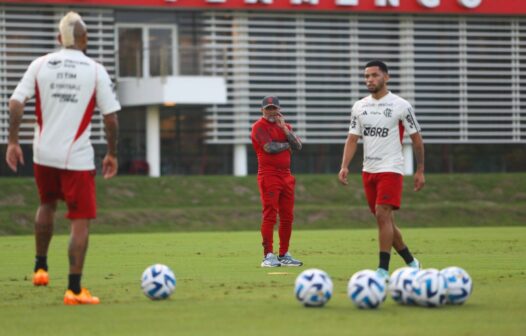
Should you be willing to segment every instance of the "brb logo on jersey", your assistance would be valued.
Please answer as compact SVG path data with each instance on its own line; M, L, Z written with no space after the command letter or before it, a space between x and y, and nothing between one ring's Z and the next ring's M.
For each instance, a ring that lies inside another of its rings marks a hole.
M369 125L365 125L363 132L363 136L377 137L381 137L383 138L387 137L389 133L389 129L384 127L385 128L379 127L374 127Z

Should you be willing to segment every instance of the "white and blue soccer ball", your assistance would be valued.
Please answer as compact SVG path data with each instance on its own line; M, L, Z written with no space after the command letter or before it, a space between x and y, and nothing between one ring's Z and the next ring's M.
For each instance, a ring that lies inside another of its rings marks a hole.
M364 309L373 309L378 307L386 298L387 289L385 279L381 278L375 271L369 270L363 270L354 274L350 279L348 285L348 296L357 307Z
M312 268L314 269L308 269L299 274L296 279L294 292L297 300L307 307L322 307L331 299L333 291L333 284L331 279L327 273L321 270Z
M174 273L168 266L160 264L155 264L150 266L143 272L141 280L141 287L144 294L149 298L153 300L159 300L168 298L174 292L176 285L176 279Z
M419 270L415 268L409 267L403 267L394 271L391 276L389 281L388 288L392 299L399 304L406 304L411 305L416 304L412 294L413 292L413 282Z
M448 267L439 272L446 278L448 288L447 293L446 299L448 304L461 305L468 299L472 292L473 286L472 280L469 274L463 269L459 267L454 266Z
M443 305L446 303L447 287L447 282L445 276L436 269L429 268L418 272L412 284L412 297L418 305L426 307L438 307Z

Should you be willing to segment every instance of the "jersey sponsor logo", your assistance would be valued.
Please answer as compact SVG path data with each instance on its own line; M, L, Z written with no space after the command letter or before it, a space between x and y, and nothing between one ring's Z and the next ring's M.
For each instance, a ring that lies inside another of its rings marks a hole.
M354 115L351 119L351 126L349 126L353 129L355 129L357 126L357 117L355 116Z
M56 69L61 67L62 65L62 61L60 60L54 59L47 61L47 67L52 69Z
M385 117L390 118L392 117L392 110L389 108L388 108L384 110L383 113Z
M415 129L417 129L416 124L416 123L413 117L412 110L411 108L408 108L408 114L405 118L408 123L410 128Z
M365 110L360 114L364 116L368 115L366 110Z
M389 134L389 129L384 127L385 128L379 127L365 127L363 132L363 136L379 137L384 138L388 136Z

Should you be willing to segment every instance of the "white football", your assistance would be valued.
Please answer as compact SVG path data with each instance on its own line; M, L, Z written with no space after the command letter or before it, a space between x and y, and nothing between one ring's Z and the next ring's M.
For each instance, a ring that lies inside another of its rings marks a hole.
M453 266L452 267L448 267L440 271L441 275L442 273L446 279L448 288L447 293L446 299L448 304L460 305L464 303L468 299L472 292L473 286L472 280L469 274L463 269L459 267Z
M143 272L141 280L141 287L144 294L149 298L153 300L159 300L168 298L174 292L176 285L176 279L174 273L168 266L160 264L157 264L150 266Z
M314 269L308 269L299 274L295 282L295 287L294 291L296 299L306 307L322 307L329 301L332 296L333 290L333 284L331 279L327 273L321 270L312 268Z
M436 269L429 268L419 271L412 283L412 296L418 305L428 307L436 307L444 305L446 303L447 287L447 282L445 277Z
M413 299L412 292L413 281L416 277L416 275L419 271L419 269L408 267L403 267L394 271L391 276L389 281L388 288L392 299L396 302L400 304L415 304L414 297Z
M364 309L373 309L378 307L386 299L386 286L385 279L381 278L375 271L369 270L363 270L354 274L350 279L348 285L348 296L357 307Z

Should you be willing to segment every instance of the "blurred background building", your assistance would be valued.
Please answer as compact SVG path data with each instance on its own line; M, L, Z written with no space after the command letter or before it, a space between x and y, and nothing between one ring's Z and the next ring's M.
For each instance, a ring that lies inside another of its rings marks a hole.
M241 176L255 173L258 165L250 143L250 125L260 117L260 101L264 95L279 95L285 117L304 141L304 149L294 155L293 170L297 173L336 173L339 169L343 144L346 139L351 108L354 102L368 94L362 79L363 67L370 59L382 59L389 65L391 74L390 89L411 102L422 127L426 148L426 168L428 172L465 172L526 171L526 1L518 0L148 0L12 0L0 2L0 176L11 176L4 162L8 125L8 99L30 62L39 56L57 49L58 20L69 10L80 12L88 26L89 40L88 55L105 65L115 82L123 109L119 114L121 128L119 144L120 173L160 175L183 174L233 174ZM29 101L21 133L26 162L21 175L32 175L31 142L34 124L34 104ZM92 140L96 148L97 160L101 160L105 150L101 116L97 113L93 120ZM358 173L361 160L355 160L351 168ZM411 163L411 145L406 145L406 153Z

